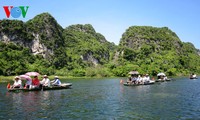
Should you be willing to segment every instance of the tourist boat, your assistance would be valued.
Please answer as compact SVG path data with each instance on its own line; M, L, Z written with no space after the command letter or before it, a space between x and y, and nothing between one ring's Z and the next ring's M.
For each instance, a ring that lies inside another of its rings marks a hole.
M157 80L154 82L160 82L171 81L171 79L167 78L167 76L163 73L158 73L157 76Z
M171 81L171 79L167 78L169 79L158 79L154 81L156 82L160 82Z
M67 89L71 88L72 84L73 83L64 83L62 84L60 85L62 86L52 86L48 87L36 88L29 88L31 89L25 88L9 88L8 90L9 92L24 91L39 91L54 90Z
M155 81L154 81L150 80L152 81L146 82L143 84L134 84L126 82L127 83L123 83L125 87L126 86L136 86L147 85L151 85L155 83Z

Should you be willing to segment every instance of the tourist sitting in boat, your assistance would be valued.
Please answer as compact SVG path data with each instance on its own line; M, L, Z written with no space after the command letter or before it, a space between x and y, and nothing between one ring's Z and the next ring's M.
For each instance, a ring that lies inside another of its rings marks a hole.
M131 79L132 83L135 84L136 84L137 81L137 77L136 76L132 76Z
M13 88L21 88L22 86L22 82L18 76L17 75L14 79L14 84L10 87Z
M147 73L146 75L144 75L143 79L143 83L148 83L150 79Z
M43 78L43 80L39 83L43 85L42 86L50 87L50 80L49 80L47 75L44 75Z
M132 84L132 81L130 76L127 80L127 84Z
M190 79L198 79L196 74L192 73L190 76Z
M32 86L35 88L39 88L40 86L40 79L39 81L38 76L34 76L34 77L32 81Z
M142 75L140 79L140 84L144 84L144 75Z
M137 80L137 84L141 84L142 82L142 78L139 74Z
M193 78L197 78L196 74L193 74L192 78L193 76Z
M32 80L27 80L24 86L25 90L27 88L31 88L32 82Z
M168 80L167 76L164 76L163 80L165 81Z
M61 81L60 81L58 76L55 76L53 81L51 81L52 85L55 86L60 86L61 85Z
M149 81L150 81L150 77L149 74L146 74L146 80Z
M157 81L159 82L160 81L164 81L164 75L159 75L161 76L157 76Z

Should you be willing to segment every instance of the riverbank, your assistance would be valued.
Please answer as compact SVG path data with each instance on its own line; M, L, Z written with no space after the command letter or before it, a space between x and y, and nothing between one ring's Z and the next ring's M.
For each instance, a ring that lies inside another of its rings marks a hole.
M111 77L85 77L87 76L81 77L67 76L60 76L58 77L62 80L77 79L87 79L102 78L120 78L118 77L113 76ZM15 76L0 76L0 82L12 82L13 81ZM47 77L51 80L52 80L55 78L53 77L57 75L51 75ZM40 75L39 78L39 80L42 80L43 78L44 77Z
M94 79L98 78L96 79L105 78L122 78L126 79L128 77L111 76L113 77L97 77L99 76L93 77L85 77L87 76L81 77L67 76L59 76L60 79L63 80L78 79L92 79L96 78ZM13 80L15 76L0 76L0 82L13 82ZM188 76L169 76L169 78L176 78L183 77L187 77L190 78ZM55 75L50 75L52 76L48 76L50 80L53 80ZM39 80L42 80L43 78L43 77L41 74L39 77ZM152 76L155 78L156 78L156 76ZM198 74L197 76L199 76Z
M0 76L0 82L9 82L13 81L13 80L15 76ZM77 79L84 78L82 79L87 78L92 78L90 77L79 77L65 76L59 76L60 79ZM52 75L47 77L51 80L55 79L54 78L54 75ZM39 80L42 80L43 78L43 76L39 76Z

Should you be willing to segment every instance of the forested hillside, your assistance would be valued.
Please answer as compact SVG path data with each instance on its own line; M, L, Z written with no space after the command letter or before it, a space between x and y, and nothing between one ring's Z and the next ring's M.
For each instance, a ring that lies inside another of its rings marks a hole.
M192 72L200 73L200 60L199 51L194 47L192 43L185 43L180 40L176 34L167 27L159 28L148 26L133 26L128 28L122 35L119 46L109 42L102 34L96 32L92 25L88 24L83 25L81 24L71 25L63 29L49 13L43 13L26 22L15 20L1 20L0 29L0 75L17 75L22 74L28 71L36 71L45 74L51 75L53 74L67 76L76 76L81 77L85 76L92 77L127 76L127 73L131 70L137 70L141 73L148 73L155 76L159 72L164 72L168 75L187 75Z
M153 27L147 26L133 26L129 28L128 28L124 34L122 36L119 46L118 51L120 54L120 60L118 61L123 61L123 63L134 64L136 66L136 70L138 70L143 73L149 73L155 76L157 72L165 72L169 75L188 74L191 72L200 72L200 57L197 50L193 45L192 43L187 43L181 42L181 41L176 34L166 27L160 28Z

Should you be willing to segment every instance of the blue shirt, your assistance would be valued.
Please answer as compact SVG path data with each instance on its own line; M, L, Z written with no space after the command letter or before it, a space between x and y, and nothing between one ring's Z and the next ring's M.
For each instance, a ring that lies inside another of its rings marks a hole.
M61 81L57 78L55 79L54 80L52 84L53 85L61 85Z

